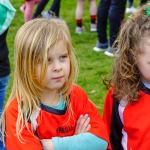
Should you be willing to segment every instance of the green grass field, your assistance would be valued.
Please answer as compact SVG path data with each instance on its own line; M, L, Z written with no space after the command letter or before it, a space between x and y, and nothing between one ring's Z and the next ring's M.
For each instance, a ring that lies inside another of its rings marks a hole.
M69 27L71 33L72 39L72 43L75 49L77 58L79 63L80 69L79 75L77 83L85 90L91 100L92 101L98 106L100 114L102 114L104 100L107 92L105 85L103 84L102 77L110 75L111 70L114 59L106 56L101 51L100 53L93 51L93 48L97 40L97 36L96 32L90 32L90 21L89 8L88 1L85 0L85 5L83 17L83 24L85 28L85 32L81 35L79 35L75 34L75 26L76 28L75 16L76 0L71 1L69 0L62 0L61 3L61 7L60 14L61 18L65 20ZM16 9L17 11L14 19L10 26L9 31L7 38L7 41L9 49L9 55L11 66L11 76L6 95L6 101L10 93L13 81L14 59L13 53L14 49L14 38L17 31L24 22L23 21L23 15L21 11L20 13L19 7L23 4L23 0L11 0L11 1L13 5ZM50 0L50 1L45 9L45 10L49 8L50 5L51 7L52 0ZM139 0L135 0L135 6L139 5ZM97 1L97 6L99 2L100 1Z

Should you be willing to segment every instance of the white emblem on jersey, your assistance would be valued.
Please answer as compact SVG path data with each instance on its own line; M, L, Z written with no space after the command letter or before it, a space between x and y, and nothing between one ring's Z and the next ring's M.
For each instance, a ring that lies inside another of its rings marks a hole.
M37 123L36 119L37 119L38 116L41 109L39 108L37 109L35 110L37 111L33 111L30 117L31 123L33 127L34 131L36 131Z

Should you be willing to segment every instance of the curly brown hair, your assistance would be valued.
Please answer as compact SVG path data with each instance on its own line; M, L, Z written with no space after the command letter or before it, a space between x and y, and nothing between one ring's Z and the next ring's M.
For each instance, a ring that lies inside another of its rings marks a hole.
M132 14L127 20L127 22L123 25L117 38L114 44L118 49L116 53L116 59L114 63L113 69L112 76L107 85L108 88L113 87L114 87L114 91L113 96L120 101L122 98L128 101L129 102L133 102L138 101L139 95L140 97L139 90L140 76L140 72L137 66L137 61L139 57L142 52L144 41L144 38L146 38L150 37L150 16L146 15L146 8L150 7L150 3L147 3L139 8L136 13Z

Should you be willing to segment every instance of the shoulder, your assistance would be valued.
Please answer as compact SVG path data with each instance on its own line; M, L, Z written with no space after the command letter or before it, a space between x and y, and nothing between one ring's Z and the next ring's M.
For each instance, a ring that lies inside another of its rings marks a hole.
M85 114L91 112L91 110L94 111L96 110L97 112L97 109L92 101L89 100L88 96L85 92L81 87L77 85L73 85L72 91L71 91L70 95L70 99L72 106L74 109L75 110L80 114Z
M114 88L110 88L107 93L105 99L105 103L108 103L106 102L111 103L109 102L114 100L113 99Z
M77 101L75 102L80 101L80 104L83 100L84 102L88 100L88 97L86 93L81 87L77 85L73 85L70 93L70 97L71 101Z
M8 108L18 107L18 105L17 98L15 98L11 100L7 105Z
M112 106L114 99L113 92L114 94L114 88L110 88L106 95L104 103L104 108L105 106L107 107L110 106L108 107L112 107Z
M7 103L6 109L6 113L7 115L12 114L18 114L18 105L17 98L12 99L9 103Z
M112 96L113 96L114 88L113 87L109 89L107 95Z
M90 102L89 101L89 100L87 95L83 89L79 86L77 85L73 85L70 93L70 99L71 103L75 106L77 105L78 107L80 105L81 106L85 105Z
M85 91L79 86L74 84L72 87L70 94L71 96L75 95L73 96L78 95L82 95L82 94L86 95Z

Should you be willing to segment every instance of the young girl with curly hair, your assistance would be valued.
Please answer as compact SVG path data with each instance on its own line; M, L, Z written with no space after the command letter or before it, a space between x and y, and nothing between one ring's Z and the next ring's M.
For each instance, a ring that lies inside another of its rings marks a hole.
M143 150L150 149L150 118L150 81L150 2L137 10L127 21L122 28L118 37L116 43L118 50L116 54L116 58L113 69L113 74L111 78L108 83L109 91L106 97L104 108L103 118L105 123L109 134L112 150Z

